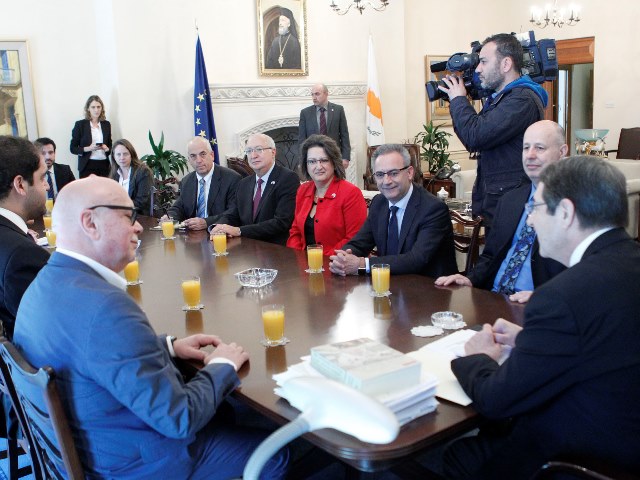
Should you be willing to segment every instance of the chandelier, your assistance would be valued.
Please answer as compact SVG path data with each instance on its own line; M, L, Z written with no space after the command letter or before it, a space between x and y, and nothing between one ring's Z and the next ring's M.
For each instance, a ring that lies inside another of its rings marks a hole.
M536 7L531 7L531 15L530 22L534 24L537 27L544 28L550 24L559 28L565 25L570 26L574 26L580 21L579 14L579 7L571 4L568 9L562 8L558 9L557 0L555 0L553 6L549 5L545 6L544 10Z
M361 14L368 6L372 8L377 11L384 11L389 4L389 0L374 0L376 1L368 0L354 0L350 2L347 6L343 6L336 4L336 0L332 0L330 6L336 13L340 15L345 15L353 6Z

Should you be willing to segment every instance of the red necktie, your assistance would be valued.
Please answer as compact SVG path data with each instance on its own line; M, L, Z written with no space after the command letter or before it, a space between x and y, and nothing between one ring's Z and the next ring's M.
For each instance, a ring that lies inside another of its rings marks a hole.
M321 107L320 110L320 132L323 136L327 134L327 128L325 112L327 110L323 107Z
M264 181L260 178L257 182L257 187L256 192L254 196L253 203L253 218L255 219L261 199L261 186L263 182Z

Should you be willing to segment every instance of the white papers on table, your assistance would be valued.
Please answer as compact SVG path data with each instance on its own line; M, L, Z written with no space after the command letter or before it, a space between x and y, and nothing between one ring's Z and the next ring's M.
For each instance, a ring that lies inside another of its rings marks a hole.
M434 375L423 371L420 383L409 388L377 395L373 397L392 410L395 414L401 426L412 420L435 410L438 403L435 398L437 379ZM322 377L324 376L313 368L310 363L309 357L303 357L301 363L291 365L287 371L272 376L278 386L282 386L287 380L301 376ZM283 390L275 387L275 393L286 399Z
M48 239L45 237L41 237L36 240L36 244L44 247L48 246Z

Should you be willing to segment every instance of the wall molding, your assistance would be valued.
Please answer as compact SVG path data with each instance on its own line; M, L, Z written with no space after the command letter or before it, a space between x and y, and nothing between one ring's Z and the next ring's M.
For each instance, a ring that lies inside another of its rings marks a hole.
M309 100L311 87L315 84L275 85L265 85L216 84L210 86L212 101L218 103L258 102L273 101L292 101ZM349 83L328 84L329 94L330 99L361 98L366 94L367 88L366 83L354 82L347 82Z

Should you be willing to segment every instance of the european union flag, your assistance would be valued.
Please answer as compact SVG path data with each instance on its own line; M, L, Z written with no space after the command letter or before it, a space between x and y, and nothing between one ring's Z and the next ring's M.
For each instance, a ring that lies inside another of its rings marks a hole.
M219 158L214 119L211 104L211 100L206 68L199 36L198 37L196 47L195 78L194 91L194 127L195 135L207 138L211 144L215 157L215 162L219 164Z

